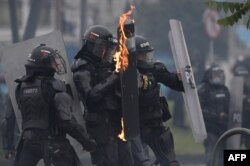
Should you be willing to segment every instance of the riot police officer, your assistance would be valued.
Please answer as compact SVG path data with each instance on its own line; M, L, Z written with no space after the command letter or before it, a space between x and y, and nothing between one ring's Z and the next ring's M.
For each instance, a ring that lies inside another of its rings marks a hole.
M179 166L174 150L174 143L172 134L169 128L164 126L163 122L168 120L171 116L168 109L168 105L165 98L160 96L160 83L177 91L184 91L182 82L177 74L169 72L164 64L159 62L155 62L154 57L154 48L150 44L144 37L140 36L136 36L136 47L137 65L138 71L142 74L142 78L143 86L139 90L139 104L140 118L141 136L142 142L147 144L153 151L156 157L158 163L162 166Z
M211 161L213 149L218 139L221 135L223 133L227 130L228 119L229 107L229 99L230 97L228 88L225 85L225 76L224 71L219 65L213 64L205 71L204 78L201 85L199 86L198 91L201 106L206 127L207 133L208 134L207 138L204 142L206 157L206 162L208 166ZM218 165L223 165L220 160L220 164Z
M24 166L35 166L40 159L44 159L45 165L66 166L75 166L79 164L75 153L66 136L68 134L77 140L86 150L91 151L95 150L96 145L95 141L91 139L83 127L77 123L72 113L72 98L66 91L66 87L64 82L54 78L54 74L66 74L66 65L64 60L61 56L58 51L43 44L41 45L33 49L25 66L26 70L26 75L16 80L18 84L16 88L16 98L22 117L22 139L19 145L16 160L16 165Z
M106 27L99 25L94 25L86 31L83 37L83 44L81 49L77 54L71 68L73 73L73 77L81 100L85 105L87 111L85 119L86 119L86 126L89 133L98 143L97 150L91 153L92 164L99 166L116 166L118 163L118 135L121 130L121 118L122 114L121 103L121 99L119 91L119 80L118 74L114 73L114 70L112 60L117 47L118 41Z
M250 72L250 57L239 55L238 59L233 69L234 74L241 75L245 76L244 77L243 96L243 107L242 112L243 114L242 119L242 127L250 129L250 124L249 120L250 114L250 76L249 78ZM250 147L250 142L249 137L243 136L242 135L243 139L241 140L243 140L247 149L249 149Z

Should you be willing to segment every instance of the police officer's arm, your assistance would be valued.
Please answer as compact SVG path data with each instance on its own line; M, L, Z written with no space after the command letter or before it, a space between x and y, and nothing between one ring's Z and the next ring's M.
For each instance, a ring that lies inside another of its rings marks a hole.
M96 102L103 98L108 91L113 87L111 86L115 84L114 83L118 81L118 75L116 74L112 74L105 79L103 80L99 83L93 86L91 85L92 77L91 72L87 70L82 70L84 71L79 71L75 72L73 77L74 79L74 81L79 92L83 95L82 97L87 100Z
M71 97L65 92L56 93L56 94L54 98L54 104L56 111L57 122L57 126L60 128L58 129L66 133L67 133L81 143L86 150L91 151L95 150L96 144L94 140L90 139L90 138L86 131L84 127L78 124L73 116L72 111L72 106L73 102Z
M206 88L205 84L202 84L198 86L198 94L201 107L204 119L208 122L208 121L210 122L214 120L217 120L219 117L215 112L214 108L211 106L213 105L210 101L212 100L209 97L209 93L207 88Z
M159 62L156 62L154 65L154 71L153 73L155 77L156 81L161 83L168 87L177 91L181 91L184 92L184 89L182 81L181 81L176 73L172 73L168 71L164 64Z

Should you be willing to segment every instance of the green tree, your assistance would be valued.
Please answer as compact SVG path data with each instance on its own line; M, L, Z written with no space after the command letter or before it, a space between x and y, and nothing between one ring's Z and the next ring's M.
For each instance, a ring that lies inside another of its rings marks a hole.
M218 20L218 22L220 25L227 26L231 26L238 22L241 19L250 11L250 0L246 0L245 2L219 2L208 0L206 3L209 7L214 8L215 8L219 11L223 11L222 10L226 13L230 13L229 16L226 17ZM248 16L248 20L246 25L249 30L250 28L250 16Z

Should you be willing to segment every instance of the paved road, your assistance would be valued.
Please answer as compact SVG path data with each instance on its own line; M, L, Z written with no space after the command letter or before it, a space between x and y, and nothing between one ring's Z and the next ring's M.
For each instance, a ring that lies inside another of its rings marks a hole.
M181 166L205 166L204 161L204 156L198 155L180 155L182 156L178 156L178 157L179 162L180 160ZM82 160L84 164L84 166L91 166L91 162L89 156L90 155L84 155L82 159ZM0 166L12 166L11 162L9 161L4 160L0 160Z

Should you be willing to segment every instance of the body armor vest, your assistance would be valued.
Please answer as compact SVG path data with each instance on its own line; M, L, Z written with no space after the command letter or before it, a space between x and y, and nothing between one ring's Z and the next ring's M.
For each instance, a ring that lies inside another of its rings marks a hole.
M30 129L30 128L41 129L49 129L52 116L53 111L52 109L54 93L53 88L52 88L46 84L44 79L40 78L36 78L31 82L22 82L20 85L19 83L20 87L18 94L18 98L17 99L19 108L21 112L23 121L23 130Z
M160 89L159 85L156 85L154 88L147 91L141 91L139 95L139 104L140 116L141 120L146 120L162 118L162 113L160 103Z
M229 98L228 100L229 96L228 97L224 89L224 88L213 89L211 88L209 92L209 97L211 101L210 103L214 103L213 104L215 108L216 113L219 114L221 112L229 112L226 110L229 103L228 104Z

